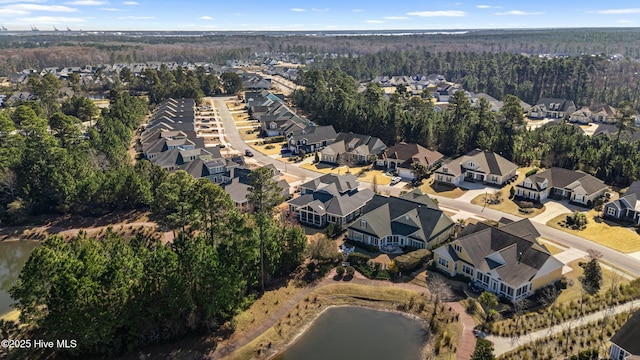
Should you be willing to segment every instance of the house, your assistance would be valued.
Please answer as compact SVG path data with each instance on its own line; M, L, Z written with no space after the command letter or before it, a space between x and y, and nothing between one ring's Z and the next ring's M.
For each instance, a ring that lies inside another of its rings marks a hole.
M379 138L365 135L341 132L337 134L333 143L325 147L320 153L320 161L334 164L344 162L347 164L360 164L369 163L372 156L376 158L386 149L386 145Z
M640 359L640 338L640 311L636 311L618 331L614 335L610 340L612 344L609 353L610 359L615 360L627 360Z
M321 227L330 223L342 226L347 224L362 214L363 208L372 198L374 194L370 189L358 190L359 181L353 174L341 175L327 174L299 186L301 196L288 201L289 212L296 215L300 222L311 225Z
M439 169L434 172L436 181L459 186L461 181L480 181L486 183L497 185L502 185L515 176L516 177L517 165L494 152L475 149L469 153L458 158L445 162Z
M533 119L553 118L554 119L567 119L572 113L576 111L576 106L572 100L553 98L541 98L536 104L529 109L528 116Z
M608 188L602 181L592 176L581 171L570 170L562 168L554 167L540 173L532 175L526 178L520 183L515 186L515 195L519 197L538 201L542 201L549 197L556 197L560 199L564 199L587 206L591 206L596 198L605 194Z
M414 177L411 167L413 163L417 162L423 165L428 170L432 170L436 165L442 161L443 155L437 151L433 151L416 144L410 144L402 142L386 149L378 161L378 166L385 166L388 170L397 171L398 175L403 178L412 180Z
M349 226L347 235L349 239L386 249L403 247L422 248L432 248L449 238L453 232L454 222L447 214L440 210L437 204L428 196L418 189L398 197L387 197L376 194L367 204L363 210L363 215Z
M287 141L287 147L292 150L293 154L297 154L303 151L307 153L311 153L322 149L333 142L337 135L332 125L324 126L316 126L308 125L301 129L297 128L286 133Z
M640 225L640 181L634 181L623 195L621 195L619 199L609 202L604 207L604 216L607 218L624 221L630 221Z
M240 75L242 83L244 89L262 89L267 90L271 89L272 85L271 79L264 78L260 75L253 73L249 73L247 72Z
M443 87L438 89L436 92L435 96L437 100L437 102L448 102L450 99L456 92L461 91L466 91L460 87L453 85L446 85Z
M537 290L547 285L552 284L561 279L563 264L552 255L545 246L539 243L537 239L540 235L528 218L497 227L480 223L467 225L459 238L448 244L434 250L434 262L438 269L452 276L459 275L467 276L479 286L509 300L514 303L531 295Z
M230 181L222 185L224 189L230 196L236 207L240 210L246 212L252 209L248 198L251 186L250 185L249 175L252 171L247 167L243 166L237 166L239 167L232 168L229 175ZM277 182L279 187L282 189L282 195L287 199L290 195L290 187L286 180L280 178L280 171L276 169L273 165L267 165L273 172L272 180Z
M582 124L587 124L592 122L611 123L616 123L616 109L608 105L598 105L596 106L588 107L584 107L570 114L569 119L572 122L576 122Z

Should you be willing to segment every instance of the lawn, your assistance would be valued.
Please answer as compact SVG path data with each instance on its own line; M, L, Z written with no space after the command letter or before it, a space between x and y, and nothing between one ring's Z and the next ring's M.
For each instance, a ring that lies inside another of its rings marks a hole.
M285 145L285 142L281 142L277 143L269 144L265 145L249 144L250 146L261 153L265 154L266 155L275 155L280 154L281 148L284 143ZM269 146L274 148L267 149L265 148Z
M559 297L558 297L555 304L566 304L572 301L576 302L582 297L581 285L579 278L583 273L583 269L577 264L581 261L576 260L566 265L572 267L572 271L564 275L569 283L573 282L573 286L567 286L567 289L563 290ZM606 268L602 267L603 283L599 294L604 295L608 289L610 289L612 282L616 283L619 287L621 283L625 284L629 282L626 278L623 277L621 273L617 273ZM587 262L586 258L585 260L580 260L583 262Z
M575 230L561 226L560 223L566 220L566 216L571 214L562 214L548 221L546 225L584 238L624 253L628 253L640 251L640 235L631 229L627 228L606 220L596 219L598 212L594 210L591 210L586 213L588 221L587 227L583 230Z
M351 173L357 176L359 181L373 183L375 177L378 185L387 185L391 183L391 178L384 176L382 171L378 170L372 170L362 171L367 169L368 166L351 167L345 166L334 166L322 163L318 164L304 163L300 167L325 174L331 173L341 175L348 173Z
M514 201L509 198L509 187L505 187L504 189L500 190L500 197L501 201L497 204L486 204L486 207L521 217L526 218L530 218L540 214L545 211L545 206L541 204L535 204L534 202L533 212L526 214L519 211L520 206ZM471 200L471 203L480 206L484 206L485 199L486 195L482 194ZM488 196L491 198L494 196L490 195Z
M249 118L248 114L243 112L244 113L233 113L232 116L234 120L234 121L238 122L243 121L247 121Z
M255 140L259 139L260 132L250 129L238 129L242 139L246 141L247 140Z
M434 183L432 180L428 179L423 182L423 184L419 187L423 193L445 197L453 199L457 198L461 196L467 192L467 190L463 188L459 187L453 187L449 185L445 184Z

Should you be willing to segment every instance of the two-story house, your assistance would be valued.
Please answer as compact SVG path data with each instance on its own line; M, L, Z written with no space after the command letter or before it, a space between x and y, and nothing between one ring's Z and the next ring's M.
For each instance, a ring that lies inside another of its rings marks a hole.
M640 181L634 181L624 194L621 195L618 199L608 202L604 207L604 217L621 221L628 221L640 225Z
M417 189L399 197L389 197L376 195L368 202L363 211L363 215L348 227L348 238L356 241L375 246L381 249L395 249L406 246L417 248L432 248L446 240L452 235L454 228L454 222L447 214L440 210L437 204L427 195Z
M298 154L302 150L308 153L310 153L321 150L328 145L330 145L336 139L337 134L332 125L324 126L315 126L309 125L301 129L297 129L286 133L287 143L287 147L291 150L293 154Z
M636 311L618 331L614 335L610 340L612 344L609 353L610 359L615 360L635 360L640 359L640 311Z
M528 218L499 227L495 227L481 223L467 225L459 238L448 244L434 250L434 262L439 269L452 276L460 274L468 277L481 287L511 301L516 302L533 294L536 290L560 280L564 264L555 258L544 245L538 243L537 239L540 235Z
M320 158L322 162L337 164L343 162L347 164L364 164L370 161L371 156L377 157L386 149L386 145L379 138L365 135L341 132L337 134L333 143L325 147L320 153Z
M515 186L515 196L536 201L541 201L551 197L556 197L563 200L567 200L587 206L591 206L597 197L605 195L608 188L602 181L590 175L580 171L554 167L540 173L529 176Z
M446 183L454 185L459 185L463 180L473 182L477 181L497 185L502 185L515 176L517 171L517 165L506 159L500 155L490 151L483 151L478 148L465 155L445 162L439 169L434 172L435 180L442 183Z
M437 151L433 151L416 144L410 144L402 142L385 150L381 157L377 160L377 165L386 167L389 171L396 171L400 177L411 180L415 177L412 170L412 165L417 162L424 166L428 170L432 170L436 165L442 161L443 155Z
M572 100L553 98L541 98L535 105L530 108L528 114L529 118L536 119L550 118L555 119L568 119L571 114L577 110L575 104Z
M370 201L374 194L370 189L358 190L359 180L352 174L341 175L327 174L299 186L300 196L288 201L289 209L302 223L320 227L330 224L345 225L361 215L364 207Z

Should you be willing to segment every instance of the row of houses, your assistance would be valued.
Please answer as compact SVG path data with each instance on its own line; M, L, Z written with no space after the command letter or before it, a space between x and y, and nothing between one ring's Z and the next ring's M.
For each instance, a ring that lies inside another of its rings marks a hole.
M249 174L252 170L245 164L243 156L223 157L220 146L206 147L202 135L207 128L209 120L212 116L210 110L201 111L197 109L194 99L168 99L155 108L140 137L140 145L143 156L157 165L169 171L183 170L196 178L205 178L223 187L230 195L236 206L242 210L249 210L249 203L247 197L249 193ZM280 178L280 172L272 165L273 179L278 182L285 196L289 196L289 184Z

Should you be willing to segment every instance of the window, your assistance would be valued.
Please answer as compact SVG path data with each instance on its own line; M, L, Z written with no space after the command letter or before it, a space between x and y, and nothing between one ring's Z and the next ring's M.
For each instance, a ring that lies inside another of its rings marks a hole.
M607 215L615 216L616 212L616 209L613 207L608 207L607 210Z
M438 181L442 181L443 180L443 176L442 175L438 175L437 178Z
M463 264L462 267L462 271L467 275L471 277L473 277L473 269L465 264Z
M454 247L456 252L461 252L461 250L462 250L460 245L459 244L455 244L455 246Z
M361 226L362 228L366 228L367 227L367 223L365 219L362 219L361 222Z
M489 283L489 276L486 274L484 274L483 277L483 283L486 285L490 284Z
M441 257L439 257L438 261L439 265L440 265L447 268L449 267L449 262L445 259Z
M483 275L481 272L477 272L476 277L476 278L478 281L482 281Z

